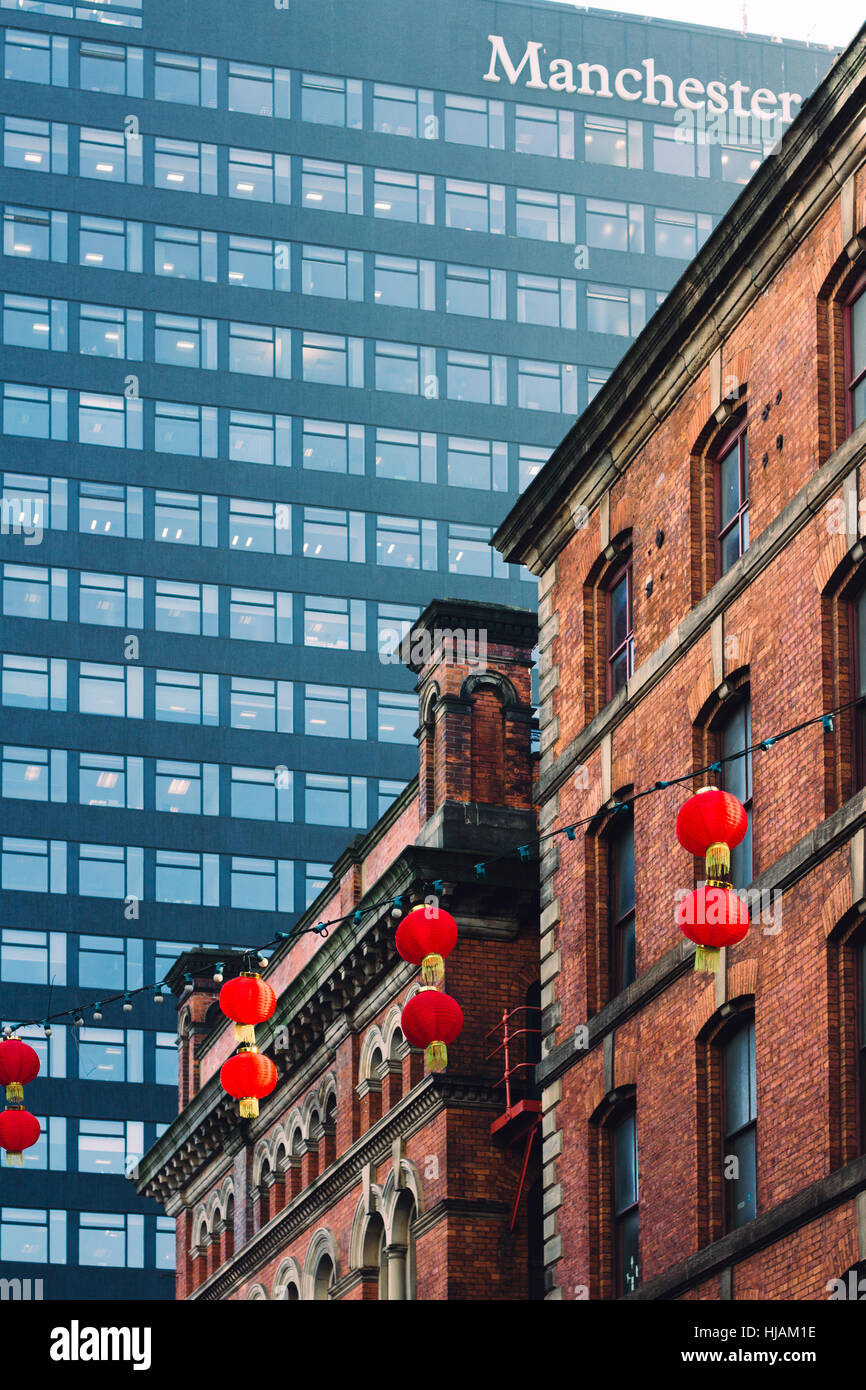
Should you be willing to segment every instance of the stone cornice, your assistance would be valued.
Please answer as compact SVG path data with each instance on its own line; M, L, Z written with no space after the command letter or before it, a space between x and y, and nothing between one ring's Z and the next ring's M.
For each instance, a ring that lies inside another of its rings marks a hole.
M502 1104L495 1088L485 1081L445 1074L429 1074L322 1174L263 1227L218 1271L195 1290L190 1299L211 1301L228 1297L235 1287L253 1274L261 1265L280 1253L296 1235L360 1182L363 1171L369 1164L376 1166L390 1158L394 1139L409 1137L445 1108L498 1110Z
M548 1086L582 1060L611 1033L658 995L666 990L690 968L695 950L694 943L683 940L657 960L626 989L612 1000L587 1022L588 1044L586 1048L580 1047L574 1035L559 1044L535 1067L535 1082L542 1088ZM806 835L751 883L748 890L752 894L788 891L808 873L830 855L846 845L859 829L866 827L866 788L858 793Z
M797 493L701 601L693 607L653 653L643 661L629 681L567 747L540 769L535 794L541 806L579 765L583 765L607 734L613 732L644 697L650 693L740 594L754 582L836 493L842 480L866 461L866 422L847 439Z
M866 1190L866 1154L811 1184L748 1223L671 1267L624 1297L623 1301L645 1301L675 1299L699 1283L774 1243Z
M793 252L798 243L838 196L841 185L863 161L861 117L863 80L866 69L866 32L862 28L844 54L837 60L783 138L779 152L765 160L611 376L493 536L493 543L510 563L528 563L537 574L548 567L574 530L573 511L578 502L590 510L647 440Z

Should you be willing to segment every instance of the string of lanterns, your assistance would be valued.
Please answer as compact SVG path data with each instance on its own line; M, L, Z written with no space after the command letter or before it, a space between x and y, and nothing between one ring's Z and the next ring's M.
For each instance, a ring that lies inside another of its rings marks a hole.
M239 1116L245 1119L258 1117L260 1101L275 1089L278 1077L274 1060L258 1052L255 1039L255 1026L266 1021L273 1015L278 1000L273 988L256 972L245 972L223 984L219 997L220 1010L235 1024L235 1039L241 1044L236 1053L222 1065L220 1073L221 1084L228 1094L239 1101Z
M748 831L748 816L742 803L731 793L712 787L703 787L680 807L676 820L676 836L683 848L694 856L704 856L707 878L706 883L688 894L677 906L677 923L684 935L697 944L694 969L700 972L717 972L720 967L720 950L744 939L751 923L748 906L734 891L729 879L732 849L741 843Z
M36 1079L40 1069L39 1055L31 1046L18 1038L12 1037L0 1040L0 1083L6 1087L7 1108L0 1113L0 1147L6 1150L6 1165L23 1165L23 1151L37 1143L41 1134L40 1121L24 1107L24 1086Z
M423 985L404 1005L401 1015L401 1027L405 1038L413 1046L425 1049L425 1061L429 1072L445 1071L448 1058L447 1045L455 1040L462 1029L464 1019L461 1007L453 997L444 991L444 958L450 954L457 943L458 932L456 920L437 904L415 905L400 923L395 936L396 947L402 958L420 967Z

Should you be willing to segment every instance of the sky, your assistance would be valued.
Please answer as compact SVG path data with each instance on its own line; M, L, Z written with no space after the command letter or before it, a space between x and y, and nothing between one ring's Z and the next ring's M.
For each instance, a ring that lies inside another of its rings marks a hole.
M696 23L766 35L843 47L851 40L866 18L865 0L788 0L713 0L712 4L697 5L694 0L620 0L607 4L591 0L590 8ZM555 0L556 3L570 4L575 8L584 8L570 0Z

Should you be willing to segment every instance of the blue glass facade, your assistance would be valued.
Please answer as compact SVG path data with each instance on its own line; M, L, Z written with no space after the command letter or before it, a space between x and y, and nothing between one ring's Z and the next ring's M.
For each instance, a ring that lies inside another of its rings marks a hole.
M296 1L241 10L221 0L180 8L163 0L81 6L3 1L2 521L0 1013L10 1023L158 980L181 948L200 943L259 944L311 903L348 838L374 822L415 770L415 702L408 674L386 654L433 595L528 604L533 584L488 547L491 532L628 346L769 148L768 141L677 139L672 103L646 100L526 86L533 68L489 82L490 34L502 35L515 69L531 40L547 64L557 56L637 73L648 56L669 74L807 95L830 65L830 51L510 0L438 5ZM0 1240L4 1276L43 1277L45 1297L171 1297L174 1224L133 1194L123 1169L150 1145L175 1111L173 1009L146 994L73 1024L28 1031L44 1062L27 1100L46 1130L20 1172L5 1173Z

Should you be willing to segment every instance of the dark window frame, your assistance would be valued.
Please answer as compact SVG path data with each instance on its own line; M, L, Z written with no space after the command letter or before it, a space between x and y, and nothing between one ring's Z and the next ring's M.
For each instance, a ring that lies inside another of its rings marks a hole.
M726 728L743 710L747 711L748 728L744 747L751 747L751 687L746 683L722 704L713 722L712 729L716 739L717 757L724 757L724 737ZM751 874L749 883L754 876L753 806L753 754L748 752L734 762L722 762L719 781L722 789L731 791L729 769L735 767L741 761L745 764L747 796L741 800L747 813L749 829L748 834L751 853ZM748 885L740 884L742 888Z
M634 669L633 555L630 550L609 576L604 585L606 609L606 629L605 688L607 701L611 700L633 675ZM613 592L624 579L626 586L626 633L622 642L615 649L613 645ZM626 675L622 684L614 688L613 667L624 652L626 659Z
M851 318L851 311L854 303L866 293L866 271L858 277L845 299L843 323L843 363L845 390L845 413L846 437L852 433L855 427L854 421L853 398L855 389L866 379L866 363L857 375L853 377Z
M748 540L744 546L743 525L745 519L747 523L750 505L748 450L748 417L744 414L733 427L724 434L713 450L712 456L714 507L714 537L716 582L728 571L722 568L722 553L724 540L736 527L738 532L739 552L737 559L741 558L748 548ZM735 446L738 451L738 509L726 523L722 522L722 510L721 463Z
M636 947L635 932L636 912L633 874L631 907L617 916L618 903L616 889L618 857L622 850L622 842L625 834L630 831L632 843L632 862L634 866L634 825L633 810L615 814L606 835L608 894L609 911L608 920L608 980L609 998L615 998L636 979ZM624 946L630 932L631 939L632 972L630 978L623 981L625 953Z
M614 1296L619 1298L634 1290L640 1284L640 1218L639 1213L640 1199L637 1132L637 1102L633 1099L608 1121L611 1173L611 1218L612 1232ZM620 1207L617 1200L617 1150L618 1136L627 1124L631 1124L631 1139L633 1147L634 1182L635 1194L633 1200ZM629 1276L623 1264L626 1234L633 1224L635 1231L635 1244L637 1252L637 1271L633 1283L628 1283Z
M866 660L866 653L861 653L858 637L857 608L860 602L866 603L866 581L847 598L847 615L850 661L850 674L852 693L861 684L861 659ZM853 759L856 782L856 790L866 786L866 697L864 704L853 704L853 728L854 738ZM866 668L862 674L866 677Z
M757 1178L757 1098L754 1112L745 1123L735 1130L729 1130L727 1115L728 1050L735 1037L746 1028L751 1030L753 1041L752 1059L755 1072L757 1065L756 1040L756 1023L754 1011L750 1010L738 1014L731 1024L714 1042L719 1049L720 1067L720 1160L723 1188L722 1216L724 1234L740 1228L734 1220L733 1200L736 1190L733 1183L724 1176L729 1143L750 1133L754 1150L754 1165ZM755 1211L757 1216L757 1189L754 1195Z

